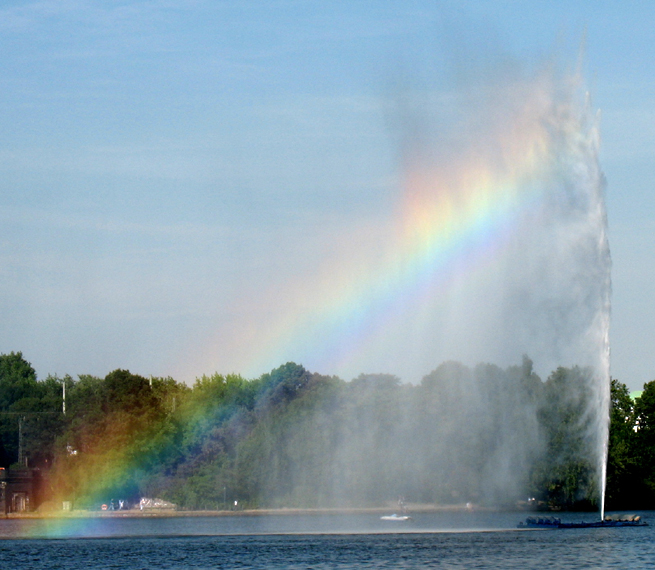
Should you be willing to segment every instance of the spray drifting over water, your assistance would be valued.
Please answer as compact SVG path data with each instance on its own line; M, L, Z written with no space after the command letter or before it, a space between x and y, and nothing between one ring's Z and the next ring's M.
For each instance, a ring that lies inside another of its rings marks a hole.
M449 297L449 312L444 313L448 338L443 340L452 356L497 362L512 362L522 353L530 354L541 371L550 371L561 365L587 367L586 377L592 400L584 414L587 441L595 451L591 454L598 469L601 509L603 515L608 429L610 372L609 368L610 260L604 193L605 181L599 163L599 114L593 111L580 72L566 72L551 64L530 77L481 74L441 101L410 101L405 124L405 150L407 234L428 240L446 226L449 239L458 238L457 257L453 264L452 288L440 292Z
M316 274L295 281L286 298L275 298L282 317L270 319L247 345L256 351L248 360L262 370L291 359L317 371L351 378L365 370L381 370L412 381L434 369L417 388L418 399L390 409L389 431L365 438L362 434L387 420L376 407L368 424L361 409L336 406L332 412L353 428L322 443L333 451L317 454L318 444L297 444L283 452L270 444L271 462L278 466L294 464L294 469L280 470L276 485L267 474L263 485L271 490L290 485L292 472L307 489L316 487L320 473L326 473L321 490L334 483L336 497L356 479L374 486L377 478L412 480L415 494L432 485L437 472L455 488L469 471L489 472L487 494L507 499L515 473L529 469L538 454L540 431L537 406L516 396L532 378L532 364L517 376L516 370L437 368L442 361L492 362L502 366L514 365L526 353L542 377L560 366L581 368L571 376L584 384L585 397L574 387L569 401L586 402L579 423L597 471L600 489L604 489L609 397L609 325L610 263L604 199L605 182L598 162L599 118L592 108L580 73L561 69L552 63L528 75L505 67L471 73L450 93L404 95L397 109L404 183L392 222L364 228L375 239L362 240L357 227ZM363 407L381 395L366 376L350 388ZM491 433L484 466L457 460ZM413 407L450 399L451 404L437 415L427 409L413 415ZM403 473L389 464L407 465L403 452L412 455L412 467ZM482 384L504 377L511 380L498 383L495 394ZM412 417L431 417L431 424L412 425ZM513 414L511 422L501 420L510 408ZM332 425L326 408L324 420L311 420ZM469 491L458 487L454 492L461 497ZM506 402L491 401L502 392ZM364 461L369 465L358 470L353 466Z

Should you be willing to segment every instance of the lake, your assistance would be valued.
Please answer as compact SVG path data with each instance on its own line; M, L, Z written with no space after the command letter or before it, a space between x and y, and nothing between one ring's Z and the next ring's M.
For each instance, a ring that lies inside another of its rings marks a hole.
M517 530L515 525L526 516L519 513L464 512L442 513L416 513L409 522L380 521L379 515L267 515L212 517L44 519L0 519L0 561L2 569L81 569L98 568L151 569L260 568L283 569L446 568L450 569L489 568L515 569L550 568L621 568L638 569L655 567L655 527L546 530ZM562 520L593 520L598 517L591 514L563 513ZM655 511L639 512L651 525L655 524Z

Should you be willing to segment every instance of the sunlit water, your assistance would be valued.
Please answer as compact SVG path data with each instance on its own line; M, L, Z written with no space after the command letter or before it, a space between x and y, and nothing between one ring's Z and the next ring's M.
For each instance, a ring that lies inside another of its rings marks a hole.
M636 568L655 568L655 530L653 526L642 528L541 530L516 530L516 523L523 517L519 514L463 513L419 514L407 523L379 521L379 515L271 516L105 519L99 522L92 519L77 529L78 537L66 537L66 527L36 520L0 520L0 568L61 569L116 568L134 569L237 568L496 568ZM562 520L594 520L594 515L564 514ZM27 533L56 536L59 528L59 538L17 538ZM655 523L655 512L643 512L642 517Z

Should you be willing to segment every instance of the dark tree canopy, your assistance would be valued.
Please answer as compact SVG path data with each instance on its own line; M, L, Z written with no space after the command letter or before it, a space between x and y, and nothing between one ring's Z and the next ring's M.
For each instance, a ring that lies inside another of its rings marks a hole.
M417 385L403 384L398 377L383 373L363 374L350 381L311 372L291 361L254 380L234 374L201 376L191 388L170 378L147 378L119 368L104 376L48 377L41 381L20 352L0 357L0 467L18 461L18 417L21 422L24 455L29 465L47 471L52 499L73 501L78 507L93 507L114 497L135 500L143 496L158 496L190 509L217 509L233 503L254 507L380 506L401 496L409 502L436 504L472 503L512 507L530 497L543 507L590 508L597 504L599 483L591 449L595 443L590 410L595 395L590 392L589 369L559 367L544 382L535 374L529 357L506 369L485 362L472 368L453 361L442 364ZM633 403L624 384L612 379L607 499L610 508L655 505L655 381L645 385L643 395ZM66 416L62 412L62 385L66 385Z

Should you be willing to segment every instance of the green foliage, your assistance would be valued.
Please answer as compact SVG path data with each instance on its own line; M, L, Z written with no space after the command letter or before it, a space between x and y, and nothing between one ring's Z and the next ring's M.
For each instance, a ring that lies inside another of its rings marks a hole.
M634 455L635 418L634 411L634 403L630 397L627 387L616 379L611 379L611 399L607 473L606 504L609 509L628 508L635 506L640 507L639 495L635 495L636 487L636 463Z
M0 355L0 410L6 411L13 407L22 400L27 399L32 399L38 397L39 388L37 382L36 374L30 363L25 360L20 352L16 353L12 352L7 355Z
M538 408L538 416L545 444L545 453L537 463L533 472L531 494L541 498L552 506L575 508L578 504L589 505L597 505L599 497L599 483L596 477L596 468L594 452L598 447L598 437L589 411L593 396L590 390L592 371L588 369L559 367L548 379L544 385Z
M20 352L0 355L0 465L5 467L18 461L19 449L19 422L21 425L21 430L26 437L28 433L41 432L45 422L38 422L36 412L44 412L43 401L47 397L50 390L50 383L39 383L35 372L30 363L25 360Z
M510 506L529 495L561 508L591 507L598 499L598 483L591 450L598 441L589 404L593 401L589 369L557 368L544 383L534 372L529 358L507 369L484 363L472 369L456 362L445 362L416 385L403 384L395 375L363 374L349 382L309 372L303 366L290 362L252 381L235 374L201 376L191 388L170 378L147 378L118 369L101 378L85 375L76 378L49 376L41 382L19 352L0 356L0 430L6 463L17 460L18 417L22 417L25 448L30 464L50 470L51 495L91 507L114 498L162 497L188 509L230 508L236 499L242 507L376 506L403 496L409 501L442 504L470 502ZM645 498L655 504L655 384L647 384L641 397L633 403L624 384L612 379L607 501L613 509ZM66 384L67 414L62 413L62 384Z
M641 494L642 502L650 508L655 507L655 380L644 384L642 395L635 400L634 411L635 430L632 447L636 465L635 470L639 484L637 492Z

